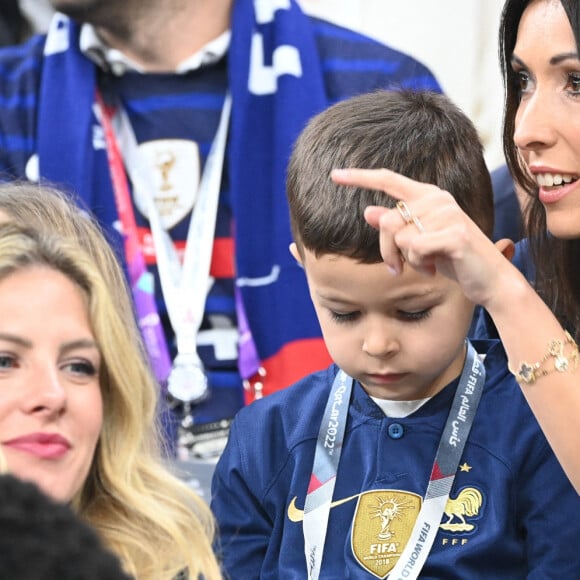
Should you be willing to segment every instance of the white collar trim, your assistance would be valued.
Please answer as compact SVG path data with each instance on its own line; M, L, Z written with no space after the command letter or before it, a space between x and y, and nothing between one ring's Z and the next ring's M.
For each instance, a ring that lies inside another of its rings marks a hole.
M118 77L129 71L144 73L143 67L136 63L120 51L106 45L98 36L93 26L89 24L82 24L79 44L81 52L101 68L109 70ZM231 31L227 30L208 43L197 52L186 59L176 67L174 72L180 74L199 69L204 66L213 64L221 59L228 51L231 38Z

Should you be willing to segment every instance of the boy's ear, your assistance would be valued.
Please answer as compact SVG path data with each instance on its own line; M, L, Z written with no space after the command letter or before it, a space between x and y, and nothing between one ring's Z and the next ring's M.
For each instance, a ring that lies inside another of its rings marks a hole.
M503 238L495 242L495 245L502 254L511 262L515 252L515 245L513 241L507 238Z
M294 242L290 244L289 248L290 252L299 264L303 265L303 262L295 242Z

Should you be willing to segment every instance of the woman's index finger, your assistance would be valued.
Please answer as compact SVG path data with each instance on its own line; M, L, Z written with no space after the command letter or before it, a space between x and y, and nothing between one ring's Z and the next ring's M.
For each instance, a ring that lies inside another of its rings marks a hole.
M400 174L387 169L369 169L348 168L344 169L336 169L331 172L331 177L335 183L382 191L399 200L408 201L419 199L425 194L422 190L425 184L415 181Z

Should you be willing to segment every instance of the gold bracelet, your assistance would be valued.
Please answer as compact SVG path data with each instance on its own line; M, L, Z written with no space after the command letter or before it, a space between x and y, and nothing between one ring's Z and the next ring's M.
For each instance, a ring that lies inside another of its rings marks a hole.
M570 369L570 362L574 363L572 371L576 369L578 363L579 351L577 344L569 333L565 330L565 342L560 340L553 339L548 344L548 350L542 359L535 363L522 362L516 372L508 367L511 373L515 376L516 380L519 384L533 384L537 379L547 375L554 371L565 372ZM546 362L551 359L554 359L553 368L543 368ZM571 347L571 352L566 356L563 350L567 344Z

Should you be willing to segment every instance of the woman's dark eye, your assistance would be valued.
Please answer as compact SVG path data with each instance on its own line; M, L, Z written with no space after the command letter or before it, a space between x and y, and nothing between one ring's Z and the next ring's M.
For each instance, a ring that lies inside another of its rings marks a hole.
M517 72L515 77L516 81L516 87L519 93L524 93L528 92L531 84L530 77L528 73L524 71Z
M568 78L569 79L568 83L571 88L571 91L575 94L580 94L580 74L578 73L573 73L575 74L570 74Z

